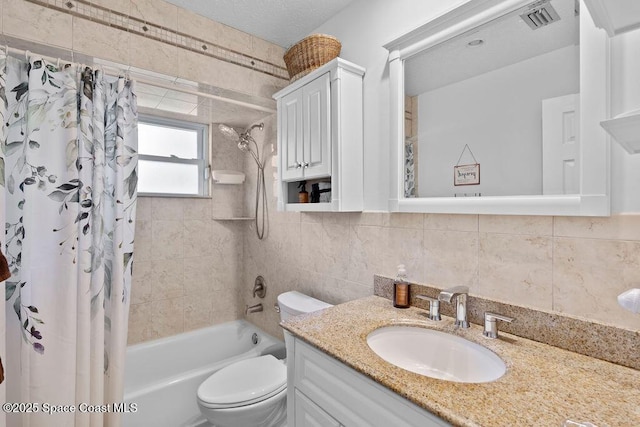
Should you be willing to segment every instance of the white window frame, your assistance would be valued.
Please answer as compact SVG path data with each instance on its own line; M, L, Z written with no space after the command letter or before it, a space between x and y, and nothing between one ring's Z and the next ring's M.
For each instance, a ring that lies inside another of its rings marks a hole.
M194 159L185 159L174 157L169 157L150 155L138 153L138 159L158 162L178 164L194 164L198 166L198 194L189 194L162 192L138 192L138 196L155 197L209 198L210 196L209 171L210 171L209 156L209 125L200 123L149 115L139 114L138 123L187 130L193 130L197 132L197 148L198 158Z

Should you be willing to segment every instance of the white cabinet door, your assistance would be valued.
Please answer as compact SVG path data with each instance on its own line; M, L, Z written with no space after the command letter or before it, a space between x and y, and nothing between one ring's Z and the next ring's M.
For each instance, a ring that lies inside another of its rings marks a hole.
M299 391L295 389L295 420L293 425L297 427L339 427L342 425L324 411Z
M365 376L299 339L285 336L287 348L288 389L295 391L294 399L296 403L293 413L294 424L288 427L299 427L313 424L297 423L301 418L297 413L298 409L297 400L300 393L320 410L342 425L348 427L418 427L451 427L449 423L422 408L403 398Z
M281 142L281 177L283 181L290 181L302 179L303 170L302 166L303 152L303 94L302 89L291 93L283 97L280 102L278 114L280 122L279 128L280 133L279 137Z
M330 73L326 73L302 87L303 95L303 116L304 138L302 153L302 162L305 179L317 178L331 176L331 163L330 140L331 136L330 119Z

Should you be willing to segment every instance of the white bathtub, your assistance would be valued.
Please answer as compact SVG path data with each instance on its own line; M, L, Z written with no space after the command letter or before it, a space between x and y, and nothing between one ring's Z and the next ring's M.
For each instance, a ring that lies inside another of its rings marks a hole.
M283 342L267 334L244 320L230 322L161 339L129 346L126 355L124 401L137 404L137 411L123 414L123 427L181 427L206 425L197 405L196 392L199 385L212 373L235 361L266 354L272 354L280 359L285 357L285 347ZM258 343L254 344L252 338L257 333Z

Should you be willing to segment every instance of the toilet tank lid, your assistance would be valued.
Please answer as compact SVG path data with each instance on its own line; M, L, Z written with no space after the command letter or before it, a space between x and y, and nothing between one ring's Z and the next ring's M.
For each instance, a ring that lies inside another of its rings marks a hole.
M332 307L332 305L309 296L296 291L288 291L277 296L278 303L281 309L285 309L291 312L304 313L309 313L320 310L325 308Z

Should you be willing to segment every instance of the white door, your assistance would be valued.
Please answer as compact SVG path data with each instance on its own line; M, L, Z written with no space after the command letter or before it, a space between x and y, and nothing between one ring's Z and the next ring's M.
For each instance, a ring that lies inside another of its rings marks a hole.
M303 166L305 179L325 177L330 176L331 172L330 131L330 73L326 73L304 86L303 93L304 131Z
M547 99L542 101L543 173L543 194L547 195L560 194L580 194L580 145L578 132L579 128L579 94L573 94L554 98Z
M281 99L279 107L278 115L280 122L280 158L281 176L283 181L293 181L302 179L303 169L302 170L303 152L303 121L302 104L303 90L298 90L289 94Z

